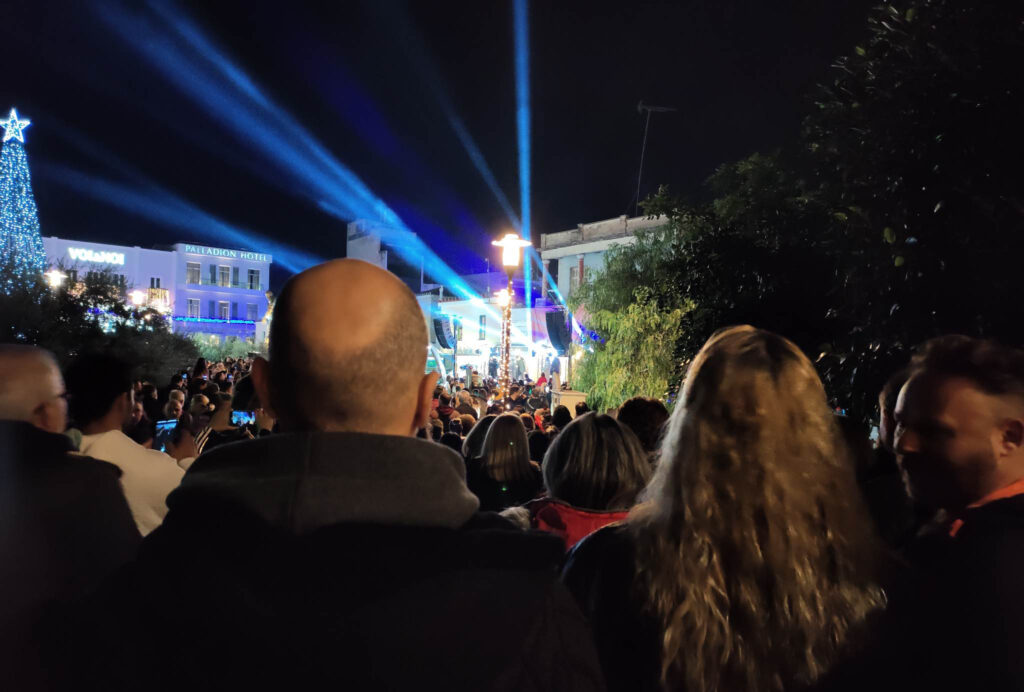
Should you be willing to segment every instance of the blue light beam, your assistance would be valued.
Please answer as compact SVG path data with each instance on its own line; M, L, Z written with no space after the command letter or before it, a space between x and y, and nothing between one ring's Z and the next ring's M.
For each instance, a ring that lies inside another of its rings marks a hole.
M310 199L322 209L344 221L362 219L371 222L384 242L391 246L408 262L415 265L423 264L426 271L457 294L469 298L476 297L471 289L444 261L409 230L398 214L370 190L356 174L339 161L289 114L277 105L240 69L224 55L171 3L149 2L150 7L161 23L170 29L170 35L148 18L133 15L112 6L103 6L99 15L119 36L146 58L176 88L192 99L242 144L255 150L290 183L294 192Z
M154 184L141 187L92 176L66 166L43 163L36 167L40 175L82 195L168 228L193 232L212 242L221 243L241 248L263 248L273 255L274 259L289 271L295 273L324 262L323 258L297 250L254 232L235 226L200 209L174 194Z
M521 220L522 235L525 240L531 240L531 202L530 193L531 187L530 172L531 168L529 74L528 35L528 0L514 0L515 57L516 113L519 165ZM532 307L531 263L527 261L524 265L525 291L526 308Z

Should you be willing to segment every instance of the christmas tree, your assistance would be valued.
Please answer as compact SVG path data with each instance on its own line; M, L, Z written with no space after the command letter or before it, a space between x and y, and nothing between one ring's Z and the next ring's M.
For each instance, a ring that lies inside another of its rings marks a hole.
M20 119L13 107L7 120L0 119L0 125L4 130L2 154L0 152L0 251L7 266L2 278L3 290L8 293L14 288L36 279L46 268L47 262L42 241L24 144L23 130L30 124L29 120Z

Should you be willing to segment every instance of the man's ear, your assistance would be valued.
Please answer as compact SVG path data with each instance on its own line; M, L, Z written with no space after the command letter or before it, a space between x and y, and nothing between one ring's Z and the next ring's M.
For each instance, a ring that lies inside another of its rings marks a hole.
M1024 445L1024 420L1012 418L1004 421L1002 428L1002 437L1000 443L1000 450L1006 457L1020 450Z
M273 418L278 418L273 409L270 394L270 365L268 361L261 357L256 357L252 363L250 375L252 379L255 391L259 400L260 407Z
M429 415L432 408L433 393L439 378L437 372L431 371L423 376L419 385L417 397L417 406L412 428L410 434L415 435L418 430L429 425Z

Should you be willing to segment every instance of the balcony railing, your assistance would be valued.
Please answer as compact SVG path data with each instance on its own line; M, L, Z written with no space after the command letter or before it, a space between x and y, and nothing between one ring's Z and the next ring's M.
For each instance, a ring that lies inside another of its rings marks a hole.
M248 281L231 282L211 281L208 279L204 279L198 282L190 281L186 280L186 286L207 286L223 288L230 288L266 292L266 284L258 284L250 285Z

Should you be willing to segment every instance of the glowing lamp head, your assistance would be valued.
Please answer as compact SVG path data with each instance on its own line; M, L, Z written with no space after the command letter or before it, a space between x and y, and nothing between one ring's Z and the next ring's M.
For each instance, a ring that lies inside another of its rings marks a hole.
M146 293L140 290L134 290L129 295L130 299L133 305L140 306L144 304L146 300Z
M521 249L532 244L528 241L524 240L514 233L508 233L500 240L492 241L492 244L502 248L502 263L506 270L512 270L518 267L520 263Z
M49 285L52 289L56 289L60 287L66 277L66 275L55 268L45 273Z
M511 302L511 295L507 289L503 289L494 293L497 300L498 305L503 308L508 306Z

